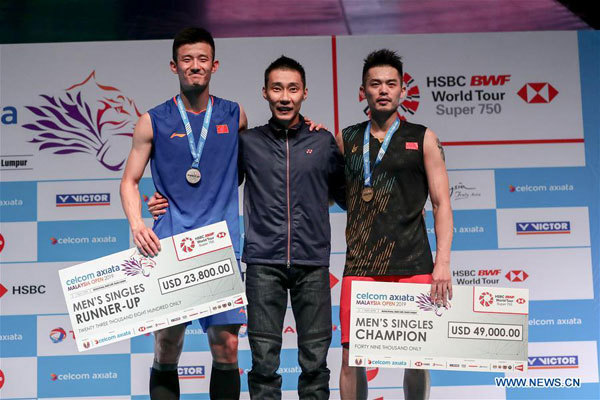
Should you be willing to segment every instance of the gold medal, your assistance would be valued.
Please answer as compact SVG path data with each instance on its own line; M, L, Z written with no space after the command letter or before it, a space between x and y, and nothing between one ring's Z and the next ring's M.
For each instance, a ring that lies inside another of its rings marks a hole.
M369 202L373 199L374 193L374 191L372 187L364 187L362 191L362 197L363 201L368 202Z

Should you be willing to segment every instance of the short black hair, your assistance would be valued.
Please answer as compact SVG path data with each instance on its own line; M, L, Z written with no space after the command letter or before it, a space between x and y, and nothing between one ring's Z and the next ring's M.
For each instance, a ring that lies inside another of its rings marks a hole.
M304 88L306 88L306 82L305 71L302 65L297 61L283 55L277 59L270 64L265 71L264 76L264 84L267 88L269 75L271 71L278 69L284 69L297 71L301 76L302 83Z
M175 63L177 62L177 50L182 46L188 44L202 43L206 43L210 45L212 50L213 62L215 55L215 45L214 40L210 32L203 28L195 27L187 27L178 32L174 38L172 49L172 56Z
M371 52L364 60L362 75L363 86L366 82L366 77L369 69L374 67L381 66L390 66L394 68L398 71L401 83L403 78L403 64L401 58L395 51L388 49L382 49Z

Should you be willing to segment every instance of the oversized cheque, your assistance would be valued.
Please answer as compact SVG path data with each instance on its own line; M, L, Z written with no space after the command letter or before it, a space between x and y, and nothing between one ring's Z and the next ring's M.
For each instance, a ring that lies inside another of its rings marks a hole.
M243 285L226 223L220 222L161 240L161 250L156 257L145 257L134 248L61 270L59 274L79 352L192 320L243 306L246 302Z
M516 289L491 287L453 286L453 298L448 307L440 307L432 303L429 297L430 285L401 283L367 282L354 281L352 285L349 360L351 366L460 370L490 372L527 372L528 316L529 295L527 289Z

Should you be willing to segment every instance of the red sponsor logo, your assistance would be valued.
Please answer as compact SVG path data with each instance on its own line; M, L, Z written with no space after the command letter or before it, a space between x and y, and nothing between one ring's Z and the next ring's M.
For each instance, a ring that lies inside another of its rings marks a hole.
M0 298L8 291L1 283L0 285Z
M366 370L367 380L370 381L374 379L377 375L379 370L379 368L367 367Z
M519 304L523 304L526 303L526 300L523 298L519 298L515 301Z
M56 381L58 378L58 376L56 374L52 373L50 374L50 378L52 381Z
M540 82L536 83L528 83L523 86L517 93L525 102L532 104L537 104L550 103L557 95L559 93L553 86L546 82Z
M226 125L216 125L217 134L228 134L229 132L228 125L224 124Z
M501 86L506 84L510 79L511 75L473 75L471 78L471 86Z
M5 381L5 377L3 372L4 371L0 370L0 389L2 388Z
M89 349L90 347L90 342L87 342L87 341L83 343L83 347L86 349Z
M506 279L507 279L512 282L521 282L526 280L529 276L525 271L521 270L511 270L505 275Z
M0 251L1 253L5 245L5 241L3 236L2 235L1 233L0 236Z
M180 243L180 248L185 252L190 252L195 248L195 244L194 240L188 237L183 238Z
M501 270L499 269L496 269L492 270L479 270L478 272L478 276L498 276L501 272Z
M406 150L418 150L418 142L406 142L405 147Z
M363 360L360 358L356 358L355 360L355 364L360 366L361 365L362 365Z
M424 364L420 361L418 361L413 364L418 367L424 366L422 365Z
M219 238L222 238L226 236L226 233L224 232L220 232L216 235L218 239Z
M142 326L138 328L139 333L140 332L144 332L146 329L146 327L144 326Z
M58 242L56 238L52 237L50 239L52 245L56 245Z
M313 150L314 149L307 149L306 152L306 154L312 154Z
M486 307L488 307L493 304L494 300L493 301L493 296L491 293L487 292L482 292L479 297L479 300L480 304Z
M239 298L235 300L234 299L234 304L243 304L243 300L241 296L240 298Z
M515 366L515 370L519 371L523 371L524 369L524 365L522 364L517 365Z
M339 281L339 279L337 277L330 273L329 275L330 281L330 289L334 287Z

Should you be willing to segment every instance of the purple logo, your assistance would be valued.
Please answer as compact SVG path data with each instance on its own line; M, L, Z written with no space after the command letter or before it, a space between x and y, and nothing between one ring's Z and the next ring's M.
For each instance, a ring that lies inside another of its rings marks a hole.
M28 142L38 145L38 150L49 151L58 155L66 155L76 153L83 153L92 156L104 167L112 171L118 171L122 169L126 159L136 121L141 115L132 99L127 97L118 88L100 84L96 81L95 70L83 81L73 85L57 96L41 94L46 103L39 106L26 106L35 116L35 122L22 125L23 127L35 132L35 137Z
M449 301L447 302L447 306L439 305L433 302L429 295L430 294L423 294L423 293L419 295L418 294L416 302L419 308L424 311L433 311L436 316L441 316L444 310L451 308L451 305Z
M150 272L156 265L156 261L140 256L137 259L135 256L131 256L128 260L124 261L121 265L126 276L133 276L141 274L145 277L150 277Z

